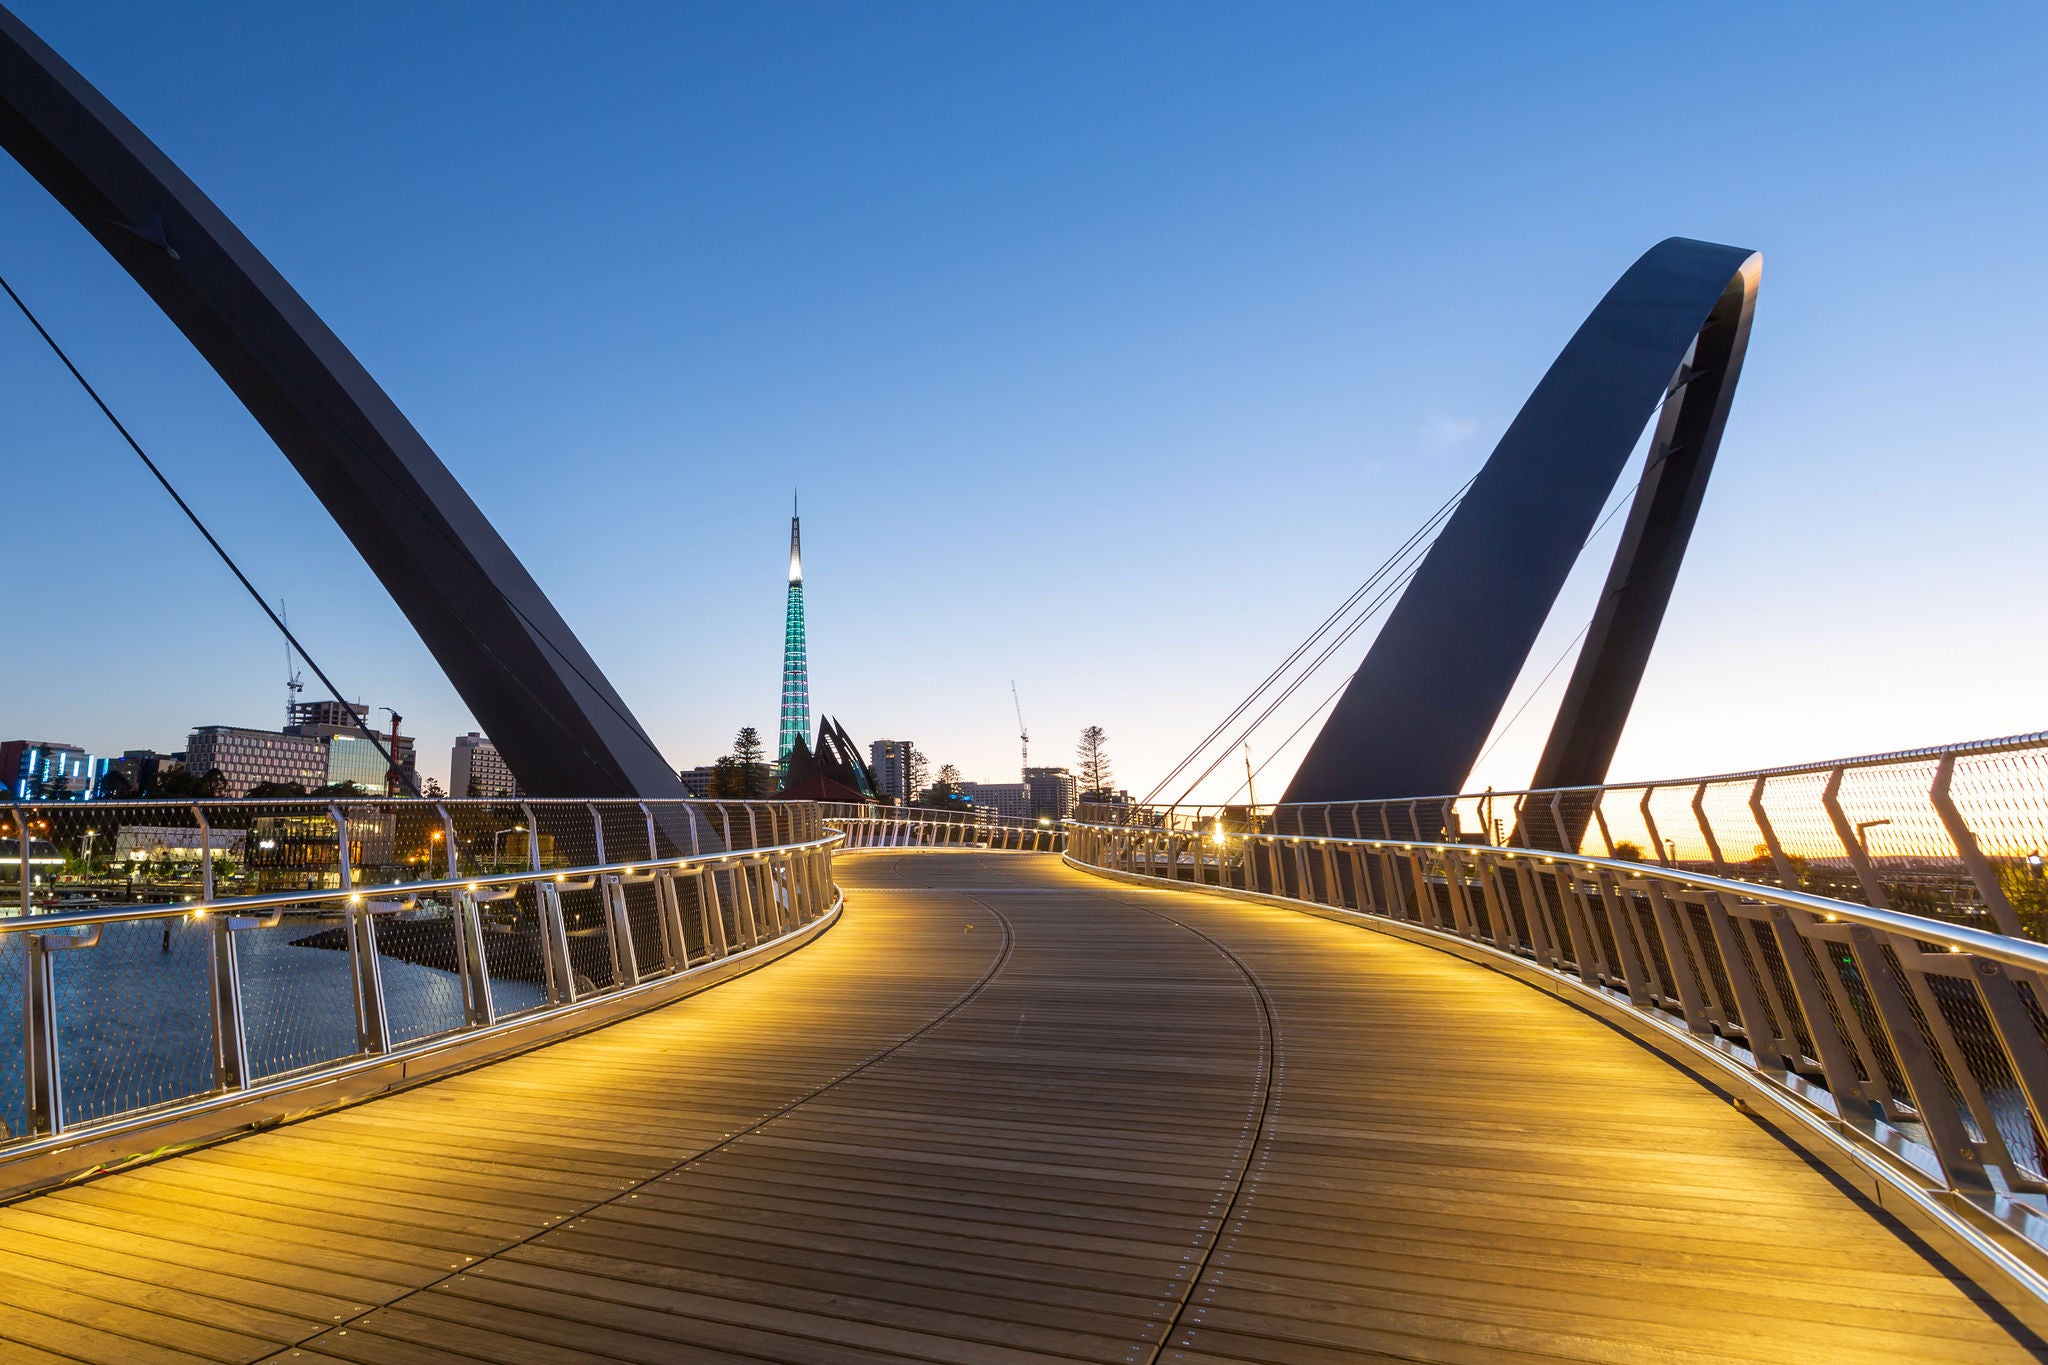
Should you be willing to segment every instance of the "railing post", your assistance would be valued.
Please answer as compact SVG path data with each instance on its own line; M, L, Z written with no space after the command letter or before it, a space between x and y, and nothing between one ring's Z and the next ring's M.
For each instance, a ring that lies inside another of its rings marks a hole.
M382 983L374 916L359 894L350 894L344 904L346 942L351 962L359 1051L375 1055L390 1051L390 1029ZM352 858L350 851L348 822L339 805L330 805L329 811L336 832L340 890L353 893Z
M17 833L17 847L19 871L19 913L25 917L33 913L32 897L33 881L30 829L27 808L17 805L12 813Z
M724 917L715 868L707 866L697 870L697 878L700 925L708 953L713 959L728 956L732 950L725 930Z
M208 916L208 965L216 1088L223 1090L245 1089L250 1082L244 1009L239 979L237 944L232 917L211 912ZM209 903L213 898L209 821L203 808L195 804L191 809L201 833L202 881L202 903Z
M1876 931L1862 924L1849 925L1849 946L1876 1014L1907 1083L1914 1107L1929 1136L1929 1143L1951 1188L1973 1193L1992 1191L1977 1144L1968 1137L1955 1103L1891 969Z
M574 967L567 940L565 916L556 882L540 881L536 895L546 991L550 1005L572 1003L577 999ZM542 872L538 823L530 805L523 803L519 805L527 825L529 870Z
M2015 909L2011 904L1993 867L1983 853L1974 833L1963 819L1950 791L1956 754L1950 750L1942 755L1930 786L1929 799L1963 862L1980 897L2003 933L2013 937L2025 937L2024 929Z
M491 1027L496 1021L495 1003L491 995L486 946L481 919L481 908L469 891L458 891L454 899L456 921L454 926L460 951L458 965L462 972L466 1023L473 1028Z
M24 1098L27 1136L53 1135L63 1131L64 1123L60 1052L51 935L27 933L23 966L24 1006Z
M1839 801L1839 790L1845 769L1839 766L1832 770L1821 796L1821 803L1841 843L1864 893L1872 907L1891 909L1888 898L1869 858Z

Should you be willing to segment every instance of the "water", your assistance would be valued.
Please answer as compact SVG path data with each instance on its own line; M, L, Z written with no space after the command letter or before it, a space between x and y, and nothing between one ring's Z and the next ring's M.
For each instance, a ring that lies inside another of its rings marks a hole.
M206 1093L214 1087L214 1066L208 980L210 927L183 920L108 925L95 948L60 952L54 958L61 1075L67 1124L77 1124ZM351 1056L358 1052L348 953L294 943L339 921L297 921L237 932L237 954L252 1078L260 1080ZM379 961L394 1045L407 1043L457 1029L464 1019L461 986L456 974L381 955ZM0 1117L15 1136L25 1127L21 995L25 950L19 934L0 936ZM493 978L490 990L501 1015L543 1004L543 988L525 980Z

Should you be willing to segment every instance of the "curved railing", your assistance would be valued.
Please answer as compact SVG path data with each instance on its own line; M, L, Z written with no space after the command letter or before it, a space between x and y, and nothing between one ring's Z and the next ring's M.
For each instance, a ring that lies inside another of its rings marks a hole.
M1068 836L1060 823L1047 818L1028 819L975 810L960 811L919 807L820 803L821 819L846 835L845 850L940 848L1057 852L1065 850Z
M0 853L18 879L14 905L0 906L0 997L22 1001L0 1018L0 1191L24 1189L142 1151L365 1095L532 1045L681 995L803 941L838 911L830 854L842 840L808 803L620 802L386 801L0 805L0 824L16 836ZM117 876L86 845L152 851Z
M1092 807L1088 817L1105 823L1150 822L1185 828L1224 826L1328 837L1417 840L1519 846L1643 862L1793 890L2048 941L2048 883L2041 858L2048 845L2048 731L2024 735L1705 777L1537 791L1493 791L1384 800L1257 807Z
M1069 862L1125 876L1284 901L1505 960L1522 974L1575 986L1684 1040L1773 1096L1943 1217L1952 1204L2048 1250L2048 944L1686 868L1534 848L1416 839L1362 838L1229 827L1212 812L1205 827L1172 810L1090 806L1070 826ZM1958 1226L1990 1256L2046 1297L2048 1282L1978 1226Z

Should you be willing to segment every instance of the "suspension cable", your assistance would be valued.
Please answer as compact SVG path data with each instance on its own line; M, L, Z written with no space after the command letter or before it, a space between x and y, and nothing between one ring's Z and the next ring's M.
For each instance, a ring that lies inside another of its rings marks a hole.
M1427 536L1450 514L1477 477L1476 473L1469 478L1307 637L1302 641L1147 793L1143 802L1149 803L1189 767L1305 653L1311 648L1364 598L1384 576L1394 568L1423 537Z
M1390 594L1397 592L1411 579L1420 566L1419 556L1403 573L1400 580L1384 591L1299 673L1279 695L1219 753L1218 757L1183 791L1173 804L1179 805L1231 754L1244 744L1337 650L1378 613ZM1527 710L1564 661L1590 630L1590 617L1486 747L1474 765L1488 757ZM1580 554L1640 491L1650 474L1662 462L1661 458L1647 462L1632 485L1617 492L1614 500L1582 542ZM1321 714L1344 690L1356 675L1355 668L1337 688L1311 711L1253 772L1254 778L1271 764L1317 715ZM1156 793L1188 766L1235 718L1243 713L1272 682L1270 675L1215 731L1146 798L1148 804ZM1375 580L1399 560L1429 528L1431 524L1441 519L1477 478L1476 473L1444 507L1440 508L1374 575ZM1678 386L1669 387L1645 420L1646 429L1658 416ZM1275 672L1276 676L1314 644L1316 636L1310 636ZM1340 615L1356 601L1362 593L1355 593L1333 617ZM1231 793L1231 800L1250 783L1248 778ZM1326 621L1316 634L1328 629L1330 623Z
M351 716L356 713L337 687L166 476L4 276L0 274L0 286L54 354L250 596L332 696ZM388 772L396 773L416 798L420 793L415 777L398 766L393 756L370 726L357 725L385 761Z

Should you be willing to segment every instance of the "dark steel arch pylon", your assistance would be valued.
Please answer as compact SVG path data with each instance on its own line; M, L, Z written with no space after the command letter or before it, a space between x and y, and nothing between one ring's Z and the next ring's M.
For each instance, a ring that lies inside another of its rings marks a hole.
M310 307L212 202L99 92L10 12L0 8L0 144L96 238L186 336L275 441L399 606L527 790L534 795L682 797L680 779L518 559L397 406Z
M1284 802L1382 799L1456 792L1472 768L1547 615L1649 418L1665 402L1616 556L1532 785L1551 788L1603 780L1655 640L1697 514L1737 383L1753 315L1762 257L1745 249L1673 237L1648 250L1612 287L1570 340L1518 414L1424 560L1288 787Z

